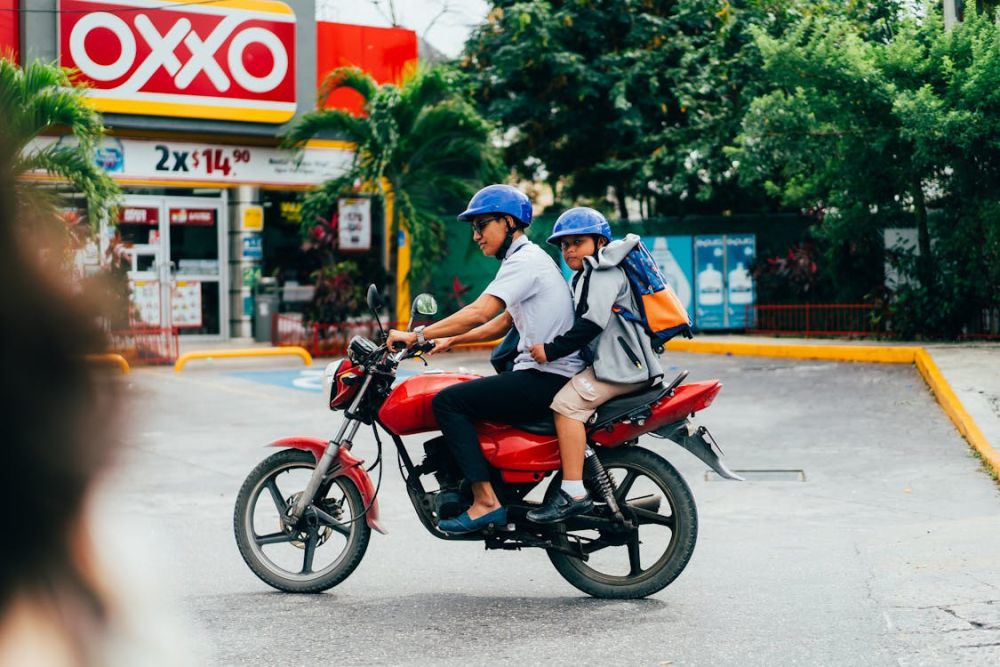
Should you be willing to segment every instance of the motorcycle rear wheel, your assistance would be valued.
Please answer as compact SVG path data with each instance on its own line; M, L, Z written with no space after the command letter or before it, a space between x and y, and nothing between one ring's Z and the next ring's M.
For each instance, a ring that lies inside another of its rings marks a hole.
M365 508L360 492L348 477L337 477L319 489L314 504L339 520L333 523L317 520L300 530L293 530L282 524L279 517L298 496L316 465L313 454L301 450L289 449L277 452L264 460L251 472L242 485L234 509L234 533L240 553L249 567L262 581L279 590L295 593L318 593L339 584L353 572L360 562L368 546L371 531L363 515ZM315 562L319 549L330 546L322 556L330 561L316 569ZM286 488L278 487L279 477ZM295 572L298 561L302 566Z
M602 449L597 455L616 485L616 498L625 516L638 523L637 528L613 533L601 533L591 530L568 530L567 537L572 536L586 549L593 549L587 561L560 551L548 550L548 557L559 573L573 586L594 597L608 599L633 599L646 597L662 590L679 576L692 557L697 537L698 524L696 506L690 489L678 471L668 461L651 451L635 446L616 449ZM556 474L546 493L546 499L559 491L562 476ZM652 564L643 569L642 543L647 544L647 564L652 558ZM604 516L610 515L605 504L596 504L596 510ZM649 508L657 495L666 507ZM592 492L595 503L600 499Z

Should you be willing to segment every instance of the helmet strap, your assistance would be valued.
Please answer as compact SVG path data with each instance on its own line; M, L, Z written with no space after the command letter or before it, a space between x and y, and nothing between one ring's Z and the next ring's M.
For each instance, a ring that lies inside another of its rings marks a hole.
M594 242L595 248L592 256L596 259L595 260L599 259L599 253L603 245L599 242L605 237L598 235L591 235Z
M517 225L512 223L507 219L505 219L505 223L507 224L505 238L503 242L494 256L498 261L502 262L505 258L508 251L513 241L513 236L517 229Z

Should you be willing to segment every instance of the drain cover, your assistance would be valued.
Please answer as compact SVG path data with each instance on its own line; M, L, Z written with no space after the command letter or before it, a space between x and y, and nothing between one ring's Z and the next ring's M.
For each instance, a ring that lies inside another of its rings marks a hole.
M734 470L735 473L745 478L746 481L759 482L805 482L806 478L804 470L798 469L769 469L747 470ZM705 471L705 481L728 481L713 471Z

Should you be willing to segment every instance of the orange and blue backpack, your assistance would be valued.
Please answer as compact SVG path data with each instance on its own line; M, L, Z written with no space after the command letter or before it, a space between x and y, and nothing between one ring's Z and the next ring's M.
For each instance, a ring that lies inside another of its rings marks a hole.
M687 338L692 338L692 322L684 306L657 266L650 252L639 240L618 265L624 270L634 295L639 312L633 313L626 309L615 307L615 312L628 321L634 322L642 328L652 340L654 350L658 353L662 352L665 343L680 334Z

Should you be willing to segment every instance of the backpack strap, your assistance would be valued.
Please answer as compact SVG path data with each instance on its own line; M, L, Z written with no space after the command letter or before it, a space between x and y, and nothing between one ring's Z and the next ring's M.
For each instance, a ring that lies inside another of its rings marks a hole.
M583 278L583 283L580 295L580 299L576 307L575 316L577 318L581 318L586 311L587 304L587 300L589 293L590 278L593 271L593 267L584 269ZM579 277L574 279L574 290Z

